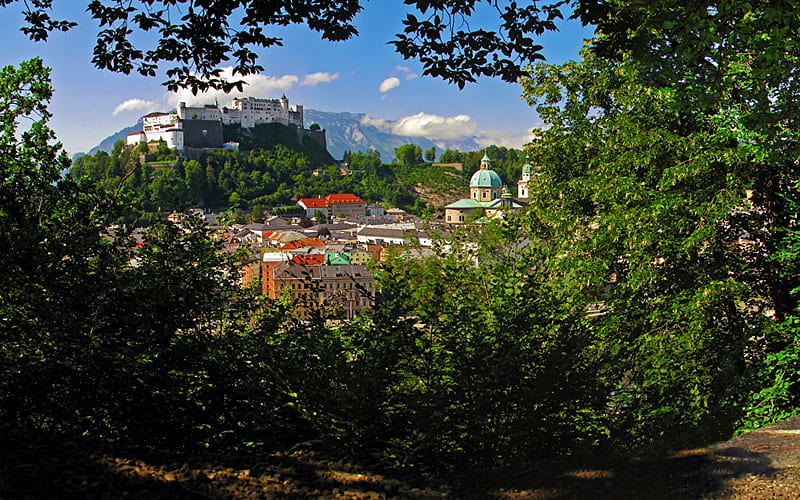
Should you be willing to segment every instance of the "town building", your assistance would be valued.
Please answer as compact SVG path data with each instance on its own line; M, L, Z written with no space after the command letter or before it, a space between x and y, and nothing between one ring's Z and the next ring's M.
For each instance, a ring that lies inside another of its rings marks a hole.
M517 197L519 200L527 202L530 198L530 193L528 185L532 178L534 169L530 163L529 158L526 156L526 162L522 169L521 177L517 184Z
M366 226L359 230L357 234L357 241L362 244L393 245L403 245L416 235L416 229L412 223L411 227L397 227L401 224L390 224L392 225L370 226Z
M328 316L350 319L365 310L375 306L375 277L362 265L305 265L291 260L264 268L263 286L269 298L276 299L286 296L296 305L295 310L299 317L306 318L316 309Z
M238 124L244 128L252 128L261 123L281 123L285 125L294 125L300 128L304 127L304 113L302 105L290 105L288 100L285 95L278 99L270 99L250 97L235 98L232 103L232 108L221 108L221 121L225 124Z
M298 200L298 204L306 211L306 216L312 219L316 217L318 213L325 217L336 217L344 219L362 216L366 214L366 202L353 194L330 194L322 198L302 198Z
M126 141L128 145L135 146L142 142L163 142L171 149L182 151L188 148L201 149L230 147L224 143L222 125L237 124L244 128L252 128L261 123L280 123L284 125L296 127L299 135L309 135L326 147L326 139L324 131L307 131L303 128L304 114L302 105L290 105L285 95L278 99L268 99L252 97L234 98L231 108L226 107L220 108L216 103L198 107L187 106L185 102L180 102L175 111L170 113L154 112L143 117L143 131L128 134Z
M306 217L313 219L320 217L328 218L329 214L326 201L322 198L300 198L297 203L305 210Z
M514 199L510 193L503 185L502 180L498 174L490 168L491 161L486 153L485 153L480 163L480 167L472 176L470 180L470 197L459 200L446 206L444 220L450 224L464 224L484 217L491 218L501 218L506 211L517 212L526 205L519 200Z

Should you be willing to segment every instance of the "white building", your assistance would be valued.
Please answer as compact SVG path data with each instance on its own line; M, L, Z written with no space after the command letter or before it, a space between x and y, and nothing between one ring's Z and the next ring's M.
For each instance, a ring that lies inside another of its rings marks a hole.
M530 199L530 194L528 184L531 181L533 173L533 168L530 163L529 159L526 156L526 162L522 169L522 173L521 178L517 183L518 192L517 193L517 198L526 201Z
M145 134L158 131L162 129L171 128L178 123L178 117L176 113L166 113L154 112L147 115L143 118L143 130Z
M252 128L259 123L281 123L285 125L295 125L303 129L303 105L290 105L285 95L278 99L268 99L251 97L235 98L232 104L232 108L223 108L221 118L224 124L232 124L237 123L246 128Z
M268 99L251 97L235 98L231 108L219 108L216 104L199 107L186 106L185 102L180 102L175 112L169 113L154 112L143 117L143 131L127 135L127 144L135 146L141 142L162 141L171 149L183 150L185 143L183 121L198 121L196 120L221 122L225 124L239 124L246 129L262 123L281 123L285 125L294 125L303 129L303 105L290 105L285 95L278 99Z
M160 113L156 112L146 115L143 119L143 131L128 134L126 144L134 146L142 142L163 141L169 149L184 150L184 139L181 123L176 113Z
M206 105L202 107L187 107L185 102L180 102L176 110L177 118L181 120L209 120L220 121L222 118L222 113L218 106L214 105Z

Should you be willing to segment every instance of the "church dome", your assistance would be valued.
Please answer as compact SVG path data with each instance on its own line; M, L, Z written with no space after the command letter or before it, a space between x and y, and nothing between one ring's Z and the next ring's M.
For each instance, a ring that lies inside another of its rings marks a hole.
M499 175L491 169L478 169L472 176L470 182L470 187L479 188L500 188L503 184Z
M524 167L523 165L522 169L522 173L528 173L528 174L532 173L533 169L532 165L530 163L530 157L526 155Z

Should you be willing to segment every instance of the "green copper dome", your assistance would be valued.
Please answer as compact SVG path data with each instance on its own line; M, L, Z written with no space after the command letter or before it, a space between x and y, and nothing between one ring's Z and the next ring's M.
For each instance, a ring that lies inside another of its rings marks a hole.
M470 182L470 187L483 188L498 188L503 186L502 181L499 175L491 169L478 169L472 176Z
M530 160L529 156L526 155L525 162L524 166L522 168L522 172L525 173L532 173L533 169L532 165L530 164Z

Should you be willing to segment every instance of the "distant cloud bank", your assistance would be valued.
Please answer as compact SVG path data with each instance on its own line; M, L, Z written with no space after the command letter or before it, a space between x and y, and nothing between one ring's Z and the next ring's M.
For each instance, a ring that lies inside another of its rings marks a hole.
M440 139L452 139L474 135L478 128L477 125L470 116L463 114L452 117L446 117L420 112L420 113L402 118L395 123L393 127L393 132L398 135L413 137L424 137Z
M482 146L495 145L518 149L532 140L533 136L531 130L516 133L512 132L495 130L480 130L477 123L468 115L462 114L451 117L447 117L420 112L414 115L403 117L396 121L391 121L366 115L361 118L360 123L366 126L372 126L384 132L409 137L424 137L436 141L458 140L468 138L474 139L476 143Z
M403 117L396 121L390 121L380 118L376 118L366 115L360 120L361 124L375 127L382 131L408 137L425 137L433 139L453 139L473 136L478 129L477 125L470 116L463 114L452 117L446 117L421 112L414 115Z
M189 106L209 104L217 101L222 107L230 104L235 97L252 96L266 97L273 95L277 92L284 92L298 84L300 80L296 75L271 76L262 74L253 74L242 77L238 75L233 75L233 67L224 67L222 71L221 77L230 80L242 79L245 83L242 92L233 91L227 94L219 90L211 90L194 95L189 89L183 89L177 92L167 93L167 102L174 107L180 102L184 102Z
M403 78L406 80L412 80L418 78L419 75L418 75L412 71L409 67L397 65L395 68L396 71L403 74Z
M482 146L487 146L492 145L510 148L520 149L526 144L530 143L533 139L532 128L524 132L512 133L505 131L492 130L484 131L480 131L476 138L476 142Z

